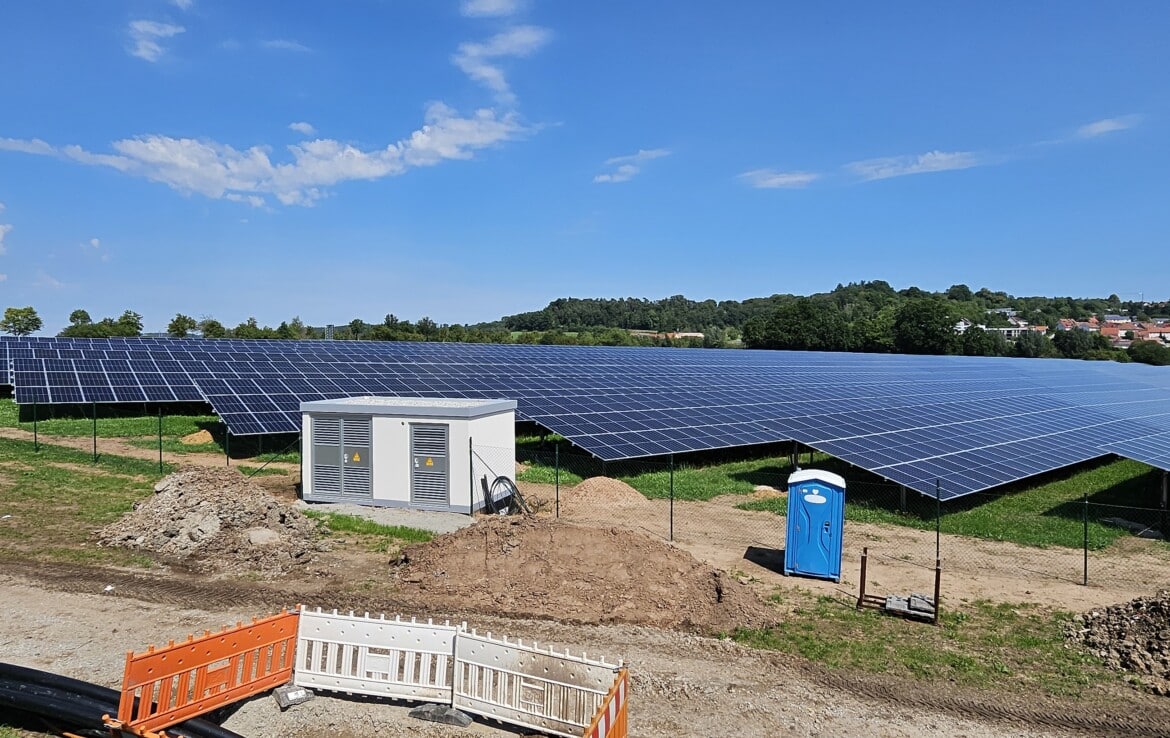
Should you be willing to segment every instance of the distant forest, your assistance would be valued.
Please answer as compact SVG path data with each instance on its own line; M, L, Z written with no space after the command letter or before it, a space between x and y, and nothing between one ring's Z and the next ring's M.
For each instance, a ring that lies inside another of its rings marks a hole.
M1127 350L1115 349L1105 337L1090 331L1051 331L1061 319L1088 320L1091 316L1122 315L1140 323L1170 316L1170 304L1121 300L1117 295L1088 299L1065 297L1017 297L983 288L975 291L960 283L942 292L928 292L915 287L896 291L883 280L838 285L833 291L805 296L781 294L741 301L694 301L678 295L659 300L632 298L561 298L536 311L507 316L493 322L470 325L443 325L425 317L413 323L389 314L378 324L359 319L329 329L335 339L597 345L638 345L1003 356L1083 358L1170 364L1170 348L1156 341L1135 341ZM233 329L208 316L197 320L179 313L166 328L170 336L301 339L326 337L327 327L306 326L298 317L269 328L250 318ZM61 336L88 337L142 335L142 316L128 309L122 316L94 321L85 310L74 310ZM0 330L20 336L40 330L40 318L32 308L8 308ZM1031 330L1012 342L990 329L1010 326L1008 311L1033 326L1048 326L1049 335ZM959 334L954 326L963 318L973 326Z

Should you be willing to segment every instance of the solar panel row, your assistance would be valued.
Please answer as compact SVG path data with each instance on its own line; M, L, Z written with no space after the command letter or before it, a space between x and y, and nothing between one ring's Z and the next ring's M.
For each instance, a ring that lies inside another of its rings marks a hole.
M946 497L969 493L1110 453L1136 458L1164 469L1170 468L1170 369L1094 362L857 354L588 347L363 342L41 338L1 340L19 402L168 402L206 399L235 435L300 431L300 401L369 394L419 397L510 398L518 400L518 415L562 435L602 459L611 460L792 440L821 450L929 495L939 479Z

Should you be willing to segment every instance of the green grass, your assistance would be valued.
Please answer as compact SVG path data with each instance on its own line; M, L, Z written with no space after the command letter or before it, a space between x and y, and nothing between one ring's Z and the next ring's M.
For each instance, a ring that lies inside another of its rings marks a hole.
M1126 511L1126 507L1152 504L1159 473L1138 461L1120 460L1079 471L1027 488L1020 487L998 494L977 494L942 505L941 532L1040 547L1054 546L1080 548L1084 545L1084 496L1087 491L1090 499L1088 534L1088 548L1095 550L1106 548L1118 539L1132 535L1124 529L1098 522L1103 517L1135 517L1147 520L1151 511ZM905 513L899 512L897 500L890 496L865 495L865 487L855 496L847 487L845 513L846 519L861 522L897 525L927 530L935 529L935 504L912 492L907 496L912 508ZM740 505L742 509L770 511L782 515L786 513L787 499L779 498L746 502Z
M157 415L122 417L104 417L102 413L111 411L105 406L99 406L97 425L97 436L103 438L158 437L159 420ZM95 430L93 418L39 418L36 424L37 433L49 436L66 436L79 437L91 436ZM163 415L163 437L184 436L221 423L215 415L197 415L191 416ZM30 432L35 429L32 420L20 421L20 407L11 399L0 400L0 427L18 428ZM52 408L41 408L42 412L48 413Z
M385 553L409 543L427 542L433 539L434 534L430 531L403 526L393 526L377 523L364 517L314 510L306 510L305 514L327 528L329 536L344 533L365 539L368 549L381 553Z
M786 593L773 598L797 607L782 623L769 629L736 631L731 637L747 646L797 655L832 669L844 669L975 688L1039 691L1056 696L1075 697L1094 685L1120 680L1094 659L1074 649L1066 648L1062 628L1072 614L1025 604L993 604L983 601L962 605L961 610L943 610L939 626L904 620L873 610L856 610L852 603L810 594Z
M12 517L0 519L0 553L24 557L32 556L43 560L110 563L135 566L149 565L149 561L139 554L116 548L98 548L90 538L95 530L120 518L139 500L152 494L154 482L173 469L166 464L161 475L156 462L102 454L95 465L89 453L44 444L38 453L31 442L0 438L0 514Z

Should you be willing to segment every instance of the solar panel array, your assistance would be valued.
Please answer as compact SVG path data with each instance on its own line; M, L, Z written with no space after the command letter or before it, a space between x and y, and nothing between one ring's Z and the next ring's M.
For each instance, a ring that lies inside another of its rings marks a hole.
M19 403L164 402L207 400L234 435L300 431L300 401L362 395L516 399L519 419L534 421L600 458L614 460L794 440L932 496L938 479L945 500L1112 453L1170 470L1170 368L1100 362L768 351L332 341L4 338L0 346Z

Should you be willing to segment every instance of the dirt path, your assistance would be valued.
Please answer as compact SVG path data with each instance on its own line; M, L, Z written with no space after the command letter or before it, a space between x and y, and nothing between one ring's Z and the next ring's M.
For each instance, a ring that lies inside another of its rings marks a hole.
M1110 709L1107 704L1076 705L1027 695L984 697L951 689L948 685L902 684L881 678L827 672L789 657L742 648L734 643L668 631L626 626L583 626L468 616L468 624L551 646L627 659L632 673L631 735L643 738L675 738L679 736L742 736L749 737L847 735L888 737L935 736L1051 738L1081 735L1161 735L1170 720L1170 708L1164 699L1127 695L1124 707ZM62 591L27 571L25 575L0 574L0 648L10 662L69 675L117 688L125 652L205 629L215 629L259 613L256 609L163 606L116 595L84 594ZM467 730L417 722L407 716L409 705L319 697L306 706L281 713L269 696L245 702L224 725L246 736L280 735L301 738L327 733L342 738L370 735L452 738L456 736L515 736L482 720Z
M870 548L868 592L886 595L933 591L936 537L933 531L846 521L841 582L782 576L786 518L771 513L735 509L748 498L740 495L727 495L704 502L675 501L673 508L673 541L700 560L757 584L762 590L793 587L856 597L859 587L859 565L863 547ZM1038 603L1075 611L1126 601L1170 585L1170 550L1161 542L1125 537L1106 550L1089 553L1089 586L1082 585L1085 563L1082 549L1025 547L1016 544L945 534L939 538L943 564L942 599L956 602L983 600ZM562 504L563 519L603 527L619 525L668 539L671 532L671 510L667 499L634 501L622 496L610 504L583 505ZM553 515L549 486L522 485L524 492L540 501L541 514Z
M158 449L141 448L130 444L121 439L97 437L96 442L97 453L122 456L151 461L157 461L159 457ZM163 460L167 463L183 465L210 466L225 466L240 463L254 464L265 463L261 460L231 460L233 464L228 464L224 456L197 452L183 453L163 451ZM52 445L65 447L89 453L94 452L94 441L93 437L51 436L40 435L39 440L40 445ZM32 442L35 435L31 432L16 428L0 427L0 438L7 438ZM267 463L267 467L292 472L299 471L299 465L295 463L274 461Z

